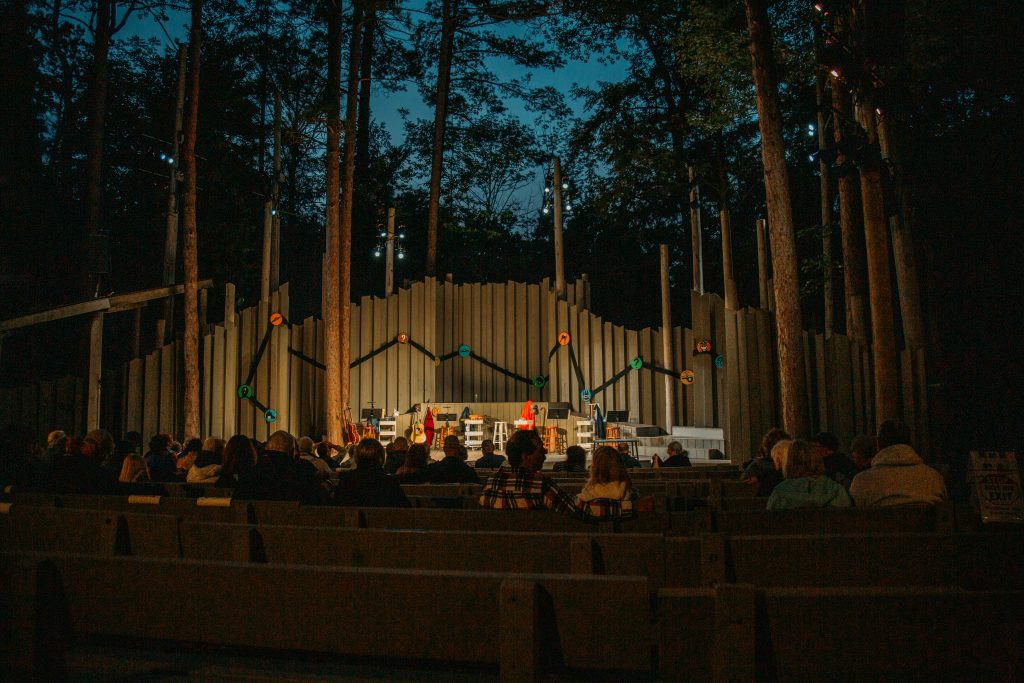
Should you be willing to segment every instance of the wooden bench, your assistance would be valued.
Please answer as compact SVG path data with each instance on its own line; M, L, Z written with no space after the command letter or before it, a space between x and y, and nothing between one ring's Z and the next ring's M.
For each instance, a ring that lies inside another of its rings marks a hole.
M499 665L504 679L530 680L540 669L650 672L650 606L647 582L639 577L543 575L343 568L30 553L0 553L0 581L7 589L0 594L0 656L7 666L30 671L45 679L61 669L71 633L77 639L236 647L260 653L265 650Z
M927 531L945 531L954 529L954 515L950 505L941 505L936 507L924 506L768 511L763 509L739 511L728 510L716 512L714 516L714 527L716 531L729 535L798 534L818 534Z

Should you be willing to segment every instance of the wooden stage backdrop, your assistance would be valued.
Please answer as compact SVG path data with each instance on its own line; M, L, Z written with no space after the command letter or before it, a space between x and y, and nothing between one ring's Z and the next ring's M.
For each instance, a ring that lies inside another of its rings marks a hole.
M756 449L760 436L777 422L777 390L771 312L753 308L727 312L719 295L691 293L692 325L674 328L674 358L663 359L659 328L631 330L602 319L589 310L589 284L585 279L568 286L567 302L558 300L550 283L456 284L427 279L386 298L364 297L352 307L351 358L357 361L404 334L410 342L396 343L351 367L351 401L354 412L371 405L404 414L416 403L452 404L460 413L464 406L505 402L570 402L574 410L585 411L581 389L595 389L623 370L623 377L592 398L605 410L627 410L638 422L665 426L664 375L650 370L651 365L674 371L692 370L696 379L689 387L674 378L676 425L723 428L730 460L741 463ZM267 322L274 311L289 316L288 285L273 294L270 301L235 312L233 286L227 286L224 322L209 326L202 341L201 422L204 435L248 434L263 439L276 428L316 437L324 433L323 371L314 364L324 362L322 320L312 317L273 327ZM813 429L835 431L844 447L854 435L874 430L870 352L841 335L805 334L807 384ZM138 429L146 438L160 431L182 436L182 352L176 341L104 374L101 424L117 433ZM0 390L0 424L28 425L42 434L54 427L80 433L84 425L83 380L66 378L27 387ZM904 411L919 448L926 448L923 356L901 355ZM238 388L247 381L267 329L270 337L250 382L256 401L277 413L272 425L252 401L239 399ZM695 341L708 339L725 364L716 369L711 355L694 355ZM543 389L520 380L547 376ZM557 344L560 331L571 335L568 347ZM475 357L458 356L459 346L466 345ZM629 370L631 360L639 357L645 367ZM569 348L576 358L583 385L579 383Z

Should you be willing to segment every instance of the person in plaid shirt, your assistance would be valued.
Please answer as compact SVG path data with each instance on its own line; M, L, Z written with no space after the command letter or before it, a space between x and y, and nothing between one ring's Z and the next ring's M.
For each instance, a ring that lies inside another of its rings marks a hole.
M571 495L559 488L555 482L541 474L546 455L542 440L535 430L518 430L506 444L507 464L503 464L495 474L486 482L480 500L480 508L503 509L549 509L566 513L583 520L626 518L633 517L632 501L627 501L605 499L591 501L585 506L578 506Z

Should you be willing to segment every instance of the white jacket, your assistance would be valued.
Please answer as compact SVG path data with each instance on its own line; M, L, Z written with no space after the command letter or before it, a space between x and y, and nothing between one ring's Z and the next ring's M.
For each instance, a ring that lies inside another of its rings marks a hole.
M946 486L940 473L923 463L922 459L909 445L898 444L882 449L873 457L870 469L856 475L851 483L849 491L857 507L923 504L934 505L947 499Z
M189 469L186 478L186 482L199 484L208 483L215 483L219 478L222 467L220 464L212 464L202 467L198 467L193 464Z

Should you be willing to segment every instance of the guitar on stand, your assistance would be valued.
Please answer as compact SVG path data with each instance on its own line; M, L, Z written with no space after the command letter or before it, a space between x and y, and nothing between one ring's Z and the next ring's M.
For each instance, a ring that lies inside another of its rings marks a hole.
M415 418L411 428L411 440L415 443L426 443L426 438L424 424L420 418L421 404L416 404L414 408L415 410Z
M343 432L346 444L356 444L360 439L358 429L354 423L352 413L350 406L346 403L344 407L342 416L344 425Z

